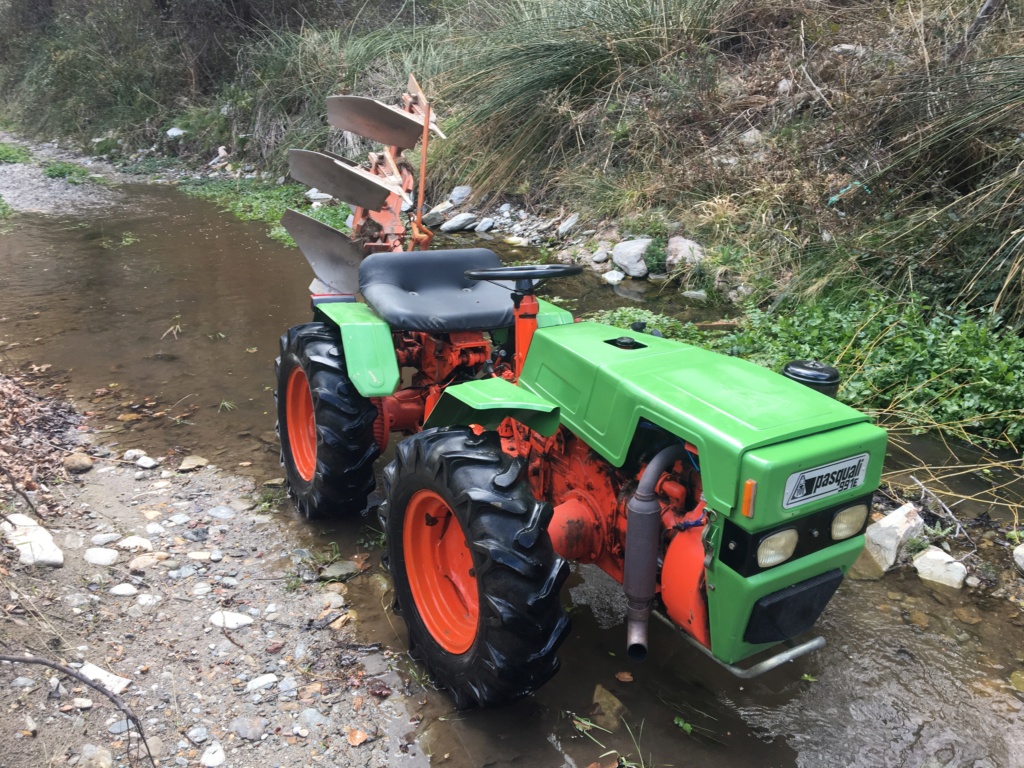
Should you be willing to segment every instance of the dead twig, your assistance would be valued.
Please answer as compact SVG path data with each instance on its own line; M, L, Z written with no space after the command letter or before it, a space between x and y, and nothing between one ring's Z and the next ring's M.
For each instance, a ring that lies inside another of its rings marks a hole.
M226 639L227 639L233 644L244 651L246 650L244 646L238 641L228 634L226 627L221 627L222 633Z
M935 504L948 518L955 526L955 537L962 535L973 548L973 551L964 556L961 560L965 560L977 551L977 546L949 507L933 492L929 489L915 477L911 474L910 478L920 489L922 493L922 501L927 497L931 498Z
M7 477L13 490L22 497L35 516L38 516L36 508L25 492L18 487L16 479L10 471L5 467L0 464L0 469ZM5 520L13 525L7 516L3 515Z
M75 670L59 663L42 657L0 655L0 660L12 663L33 664L49 667L88 686L108 698L125 716L135 727L146 750L146 754L153 768L158 768L152 754L140 720L122 699L102 685L86 677Z

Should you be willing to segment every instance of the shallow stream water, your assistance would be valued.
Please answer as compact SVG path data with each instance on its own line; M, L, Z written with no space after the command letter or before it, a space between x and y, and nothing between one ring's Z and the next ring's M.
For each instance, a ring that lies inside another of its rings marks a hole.
M751 682L739 681L714 666L662 624L653 623L650 660L642 666L626 662L619 588L593 567L575 569L565 597L573 602L573 632L561 651L562 672L536 695L500 711L454 714L444 697L428 688L411 707L421 713L420 741L438 766L609 766L620 756L638 766L1024 766L1024 701L1007 683L1008 674L1024 666L1024 621L1008 603L937 593L898 573L880 582L845 582L819 626L827 648ZM263 225L243 223L167 187L127 187L129 206L87 218L22 215L0 239L0 368L6 372L42 369L108 428L105 442L201 454L222 467L252 474L259 482L281 475L274 429L273 366L278 337L288 326L308 320L309 271L300 253L267 240ZM389 611L389 599L367 579L352 586L362 640L404 649L402 622ZM327 548L335 541L342 553L353 553L366 533L363 520L344 520L330 526L293 522L295 548ZM559 284L551 293L575 300L575 312L634 300L587 278ZM587 724L594 688L599 683L620 699L629 711L615 733L573 727ZM912 452L938 450L928 442L909 447ZM404 670L413 679L421 674L410 663ZM629 671L631 683L615 677Z

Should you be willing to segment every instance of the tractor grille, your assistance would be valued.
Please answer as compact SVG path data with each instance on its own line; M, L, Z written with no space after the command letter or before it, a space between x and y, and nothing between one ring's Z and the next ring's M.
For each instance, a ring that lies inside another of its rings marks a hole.
M776 643L795 637L811 628L835 592L843 578L842 571L835 569L761 598L755 604L744 635L744 641L751 644Z

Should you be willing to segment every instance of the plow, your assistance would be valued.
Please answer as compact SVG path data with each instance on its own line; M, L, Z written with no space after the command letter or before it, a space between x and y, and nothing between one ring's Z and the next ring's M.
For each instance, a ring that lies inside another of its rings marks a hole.
M277 365L277 420L289 493L303 516L321 518L363 514L379 479L385 499L376 511L386 534L386 559L412 652L460 708L501 705L538 689L558 671L558 648L570 630L560 592L573 564L593 564L612 576L625 592L625 653L636 663L647 657L652 616L675 628L682 641L742 678L761 674L823 646L822 637L806 637L859 554L885 452L886 435L863 414L834 400L839 373L814 361L792 361L781 373L646 333L582 321L536 295L539 284L581 272L579 266L559 264L508 266L489 248L430 250L432 234L422 223L428 141L443 135L413 76L398 108L356 96L332 96L326 105L329 124L384 145L362 165L332 153L291 150L290 175L354 207L351 235L292 210L282 219L313 269L311 320L284 333ZM394 458L378 473L375 462L391 447Z

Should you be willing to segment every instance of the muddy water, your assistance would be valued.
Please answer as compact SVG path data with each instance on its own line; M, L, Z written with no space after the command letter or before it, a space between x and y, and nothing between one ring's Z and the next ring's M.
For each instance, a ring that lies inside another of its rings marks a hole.
M618 757L638 766L1024 766L1024 716L1021 699L1005 680L1024 663L1021 620L1004 602L976 605L961 595L938 595L896 575L881 583L847 582L819 626L828 643L824 650L750 683L737 680L715 667L660 623L652 625L651 660L640 666L626 663L619 592L599 570L576 568L564 598L573 604L573 632L561 651L562 671L536 695L500 711L455 714L441 694L417 686L418 668L402 660L421 720L420 741L438 766L608 766ZM280 475L273 432L272 367L279 334L288 326L309 319L305 290L310 277L302 257L265 239L263 226L241 223L165 188L130 188L131 208L93 219L20 217L16 228L0 238L0 363L5 371L41 365L111 429L107 441L197 452L228 468L242 464L259 479ZM363 640L404 649L402 622L388 610L390 599L371 578L359 578L351 587ZM332 525L292 524L296 548L323 549L335 542L345 555L369 546L363 520L344 520ZM577 300L576 311L634 301L592 281L557 285L550 293ZM587 727L594 687L600 683L629 709L614 733Z

